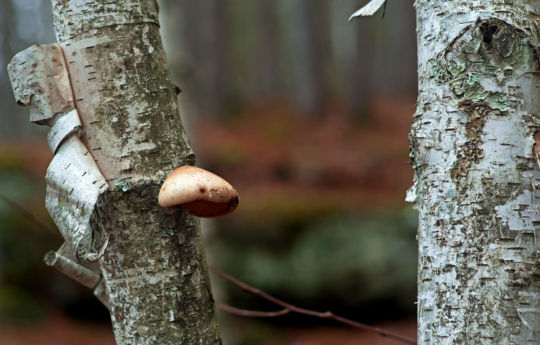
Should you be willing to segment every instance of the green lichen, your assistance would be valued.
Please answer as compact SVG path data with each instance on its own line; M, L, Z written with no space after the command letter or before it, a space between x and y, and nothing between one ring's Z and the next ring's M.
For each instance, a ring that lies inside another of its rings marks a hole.
M114 189L112 189L112 195L115 200L119 200L124 196L122 195L132 190L132 185L129 181L123 180L117 180L115 184Z
M467 141L457 149L456 160L451 171L451 176L459 189L467 185L466 177L472 164L478 163L484 154L480 146L482 142L481 136L488 112L495 110L501 113L508 113L513 96L507 90L510 83L525 72L524 68L531 66L535 53L522 31L506 22L496 19L480 20L470 25L442 52L435 59L430 62L430 69L434 80L438 85L446 84L456 100L456 106L468 114L469 118L465 126Z
M146 244L147 248L150 249L156 248L160 243L157 239L152 241L151 241Z
M462 69L452 60L449 65L444 66L437 61L432 61L432 72L435 77L435 81L439 84L446 83L450 88L454 96L459 99L468 100L475 102L486 102L491 108L506 112L509 108L509 101L508 97L505 93L493 91L489 91L482 87L479 80L486 77L481 73L469 70L470 66Z
M475 103L485 102L490 108L505 112L509 110L509 97L507 93L494 90L488 90L482 85L482 81L489 80L497 87L503 89L507 80L525 72L520 70L525 66L530 66L535 52L520 30L501 20L492 19L484 21L480 21L470 26L443 52L435 59L430 62L430 69L436 84L447 84L458 101L469 101Z
M160 217L158 220L158 224L161 230L170 236L174 236L175 234L175 230L171 223L170 222L166 217Z
M118 191L127 192L131 190L132 186L130 182L128 182L130 181L120 180L115 183L115 190Z

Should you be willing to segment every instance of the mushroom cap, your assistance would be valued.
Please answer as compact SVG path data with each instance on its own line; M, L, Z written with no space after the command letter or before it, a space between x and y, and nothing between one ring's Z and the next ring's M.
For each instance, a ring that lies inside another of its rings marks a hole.
M168 207L179 206L183 207L190 213L199 217L218 217L230 213L235 210L239 202L236 190L224 179L212 173L200 168L192 166L183 166L174 170L167 178L161 187L158 198L159 204L163 207Z

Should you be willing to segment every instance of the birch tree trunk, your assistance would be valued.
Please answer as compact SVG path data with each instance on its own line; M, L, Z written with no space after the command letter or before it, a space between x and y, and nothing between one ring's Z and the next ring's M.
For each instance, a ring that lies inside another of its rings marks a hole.
M72 1L52 0L56 35L62 46L68 68L76 106L81 118L82 126L81 140L93 156L110 188L98 199L98 207L91 221L94 227L108 233L109 241L107 250L99 262L105 285L117 344L220 344L201 239L198 221L184 211L161 208L157 202L159 188L166 176L178 166L194 163L194 156L187 141L180 121L175 91L170 80L159 31L158 8L156 0Z
M419 345L472 344L540 344L540 250L538 234L539 218L539 168L533 157L534 136L540 127L540 79L539 68L540 2L536 0L509 1L505 0L453 0L441 1L417 0L415 5L417 10L419 89L418 107L410 137L412 163L416 170L415 185L408 196L419 210L418 341Z

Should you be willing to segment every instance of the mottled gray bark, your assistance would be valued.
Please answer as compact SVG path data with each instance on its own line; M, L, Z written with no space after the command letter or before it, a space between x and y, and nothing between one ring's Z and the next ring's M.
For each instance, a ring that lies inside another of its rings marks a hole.
M91 221L92 227L108 235L109 242L105 253L99 262L105 285L117 344L220 344L198 221L183 210L161 208L157 202L159 187L167 175L176 167L194 163L194 158L179 119L176 95L170 80L159 31L157 3L153 0L73 1L52 0L55 29L58 40L62 45L69 72L76 106L82 121L81 140L93 156L109 186L108 190L101 195Z
M533 156L534 134L540 127L539 20L540 4L538 0L509 1L505 0L455 0L439 1L417 0L415 5L417 10L419 89L418 107L410 137L412 163L416 170L416 182L409 195L411 201L416 195L416 205L420 212L419 239L418 343L422 345L469 344L540 344L540 282L539 193L540 170Z

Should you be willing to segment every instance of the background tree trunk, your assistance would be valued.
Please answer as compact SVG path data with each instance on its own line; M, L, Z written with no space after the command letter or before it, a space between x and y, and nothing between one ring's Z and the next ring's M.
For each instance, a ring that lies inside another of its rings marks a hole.
M408 198L416 197L416 205L419 210L418 344L540 344L540 272L538 227L540 223L538 209L540 173L532 154L535 133L540 126L539 22L540 4L537 0L512 1L498 0L472 2L459 0L440 1L416 0L417 16L419 72L419 93L418 106L410 137L412 162L416 170L416 182Z
M281 6L282 15L285 22L285 27L289 32L288 44L292 71L292 91L295 102L304 113L309 116L315 116L320 115L326 100L327 82L325 64L326 56L330 48L329 26L327 20L316 21L316 18L324 18L319 13L327 13L328 4L320 0L292 0L290 1L282 1Z
M0 41L0 62L2 66L7 65L7 57L14 56L9 45L10 41L9 39L12 31L10 18L12 18L14 14L11 1L6 1L2 7L2 11L0 11L0 32L2 32L2 38ZM12 106L10 102L2 102L0 106L0 119L3 125L0 129L0 135L7 136L11 132L18 132L19 123L24 121L24 124L28 122L26 118L12 116L11 111ZM7 71L4 67L0 72L0 82L5 85L9 85ZM8 88L1 88L0 93L1 99L11 99L11 90Z
M83 124L81 138L94 157L109 185L109 189L100 199L92 219L93 227L108 233L109 243L105 254L99 261L107 292L115 336L118 344L220 344L198 221L183 210L164 209L157 204L157 195L162 181L175 167L194 163L194 156L186 139L178 114L176 95L170 80L159 31L157 3L153 0L129 0L101 2L52 0L55 29L58 40L63 46L77 108Z
M258 37L254 43L256 48L254 54L256 63L254 67L254 80L250 81L255 87L254 93L265 99L277 99L277 90L283 90L281 83L279 72L280 57L279 32L278 2L274 0L258 0L256 6L255 13Z
M335 89L339 90L338 93L342 93L344 98L350 109L360 118L367 116L368 104L373 91L372 78L373 69L371 68L366 68L362 66L370 66L374 56L373 47L373 40L370 34L370 26L372 23L368 20L357 20L353 23L344 19L350 16L351 9L358 5L358 1L354 0L330 1L332 44L331 50L333 61L332 80Z

